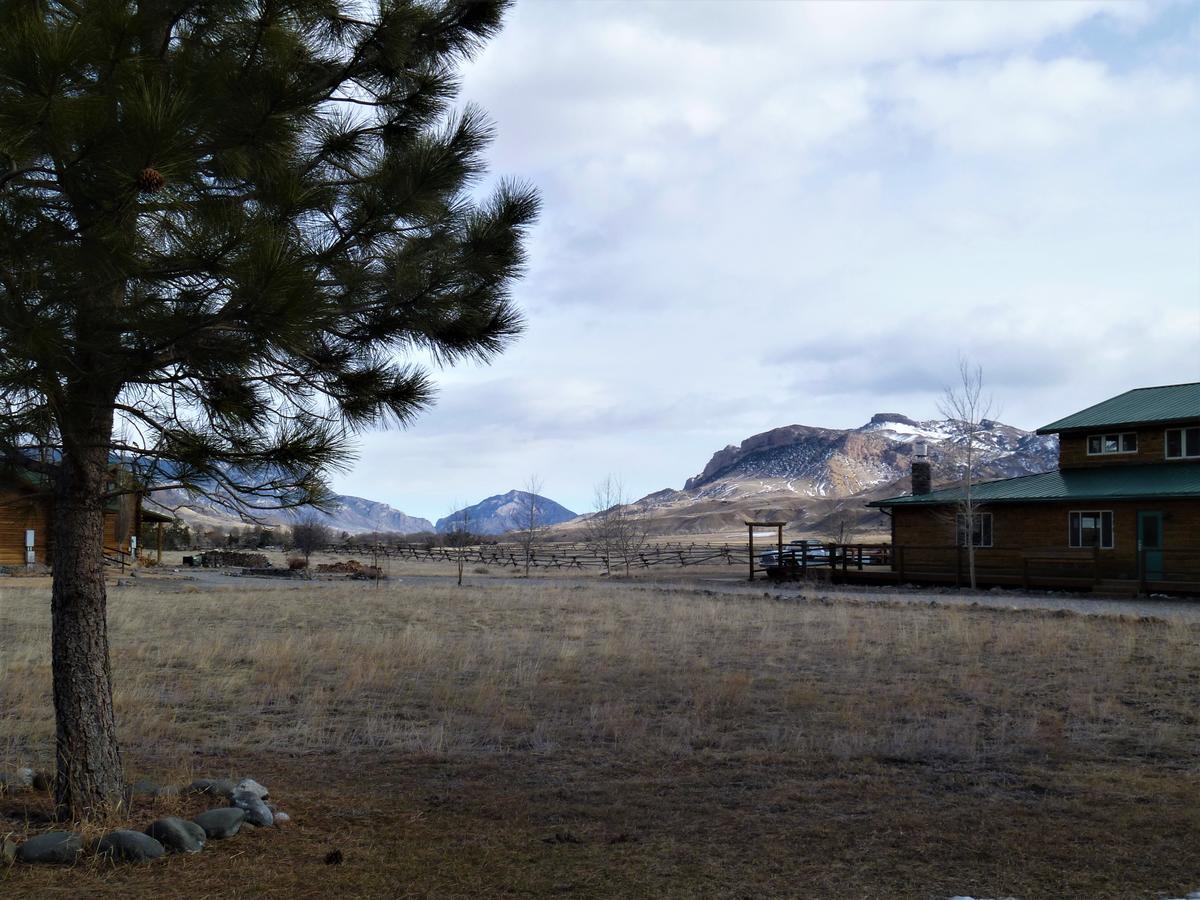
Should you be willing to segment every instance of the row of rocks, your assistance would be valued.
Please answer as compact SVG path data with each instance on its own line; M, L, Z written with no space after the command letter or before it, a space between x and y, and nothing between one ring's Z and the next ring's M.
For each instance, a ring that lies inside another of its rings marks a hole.
M289 816L272 803L268 803L269 793L266 788L252 779L244 779L236 784L226 779L198 779L189 785L189 791L222 797L229 800L232 807L243 810L247 822L258 827L268 827L274 824L283 824L290 820Z
M160 818L147 827L144 833L128 829L117 829L103 836L93 847L97 855L121 862L143 862L156 859L169 852L198 853L210 839L232 838L247 824L260 827L282 824L290 820L286 813L266 801L269 796L267 789L251 778L237 783L222 779L198 779L188 786L191 792L223 797L231 802L229 806L210 809L197 815L190 821L174 816ZM0 855L5 862L46 863L72 863L84 850L83 837L76 832L55 831L36 835L19 845L4 840ZM134 790L165 797L157 785L139 783L134 785Z

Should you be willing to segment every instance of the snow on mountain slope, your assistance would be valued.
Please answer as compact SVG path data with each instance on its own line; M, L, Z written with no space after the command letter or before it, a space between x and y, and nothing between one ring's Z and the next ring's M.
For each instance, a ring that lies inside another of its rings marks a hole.
M952 477L952 462L966 439L961 423L937 420L917 421L896 413L879 413L862 427L843 430L796 425L772 429L716 452L699 474L687 480L682 490L661 490L638 501L654 534L737 532L747 519L789 522L796 529L824 535L830 521L844 519L849 508L860 519L860 531L886 533L887 524L877 512L865 509L868 500L907 492L914 444L919 438L927 442L936 480ZM1053 470L1057 462L1057 438L1045 437L991 420L976 435L978 478L995 479Z
M856 429L837 430L798 425L787 426L749 437L738 446L729 446L714 455L701 473L685 482L684 492L693 492L697 498L734 496L773 490L783 490L812 497L849 496L896 482L908 474L914 444L919 438L928 442L932 460L947 459L965 444L966 437L962 424L950 421L915 421L901 415L884 413L875 415L868 424ZM975 434L982 478L1000 478L1049 470L1056 464L1057 442L1053 437L1043 437L999 422L985 421L983 429Z
M496 535L526 527L528 520L528 504L531 498L535 504L539 525L548 526L568 521L576 517L576 513L545 497L517 490L512 490L504 494L492 496L476 504L454 512L436 522L436 532L445 533L452 531L457 523L465 521L466 529L475 534Z

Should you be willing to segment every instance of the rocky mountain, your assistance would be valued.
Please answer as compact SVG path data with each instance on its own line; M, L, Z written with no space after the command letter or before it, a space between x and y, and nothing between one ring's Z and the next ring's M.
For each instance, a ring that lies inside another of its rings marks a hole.
M659 534L706 533L738 530L746 519L787 521L797 529L820 534L847 520L856 531L886 531L886 519L863 505L869 500L908 492L913 447L917 440L926 440L937 481L953 480L965 439L962 423L941 420L917 421L896 413L879 413L862 427L844 430L792 425L766 431L716 452L699 474L687 480L682 490L661 490L636 502L646 513L652 531ZM1037 435L999 422L987 421L977 436L978 478L995 479L1053 470L1057 462L1057 438Z
M345 531L351 534L369 532L392 532L406 534L433 531L433 523L424 518L411 516L382 502L344 495L337 495L337 506L326 513L315 513L317 519L337 531Z
M966 442L962 424L949 421L916 421L896 413L879 413L859 429L835 430L796 425L773 429L717 452L698 476L688 479L683 489L705 495L727 495L731 490L744 492L752 484L758 492L765 486L810 496L850 496L893 483L907 475L914 442L925 439L934 462L952 462ZM1054 437L1044 437L993 421L985 421L983 430L975 435L983 478L999 478L1044 471L1056 464L1057 443Z
M914 442L927 441L937 483L951 480L965 437L960 423L939 420L917 421L897 413L879 413L858 429L830 429L794 424L760 433L716 452L698 474L686 480L682 490L664 489L636 501L654 535L740 533L746 519L789 522L793 531L827 537L844 523L858 534L882 535L888 530L886 517L865 507L866 501L908 492ZM1057 463L1057 440L991 420L977 436L980 462L977 475L984 480L1050 471ZM318 517L336 531L354 533L377 531L408 533L436 530L445 534L465 510L459 510L435 523L408 515L384 503L341 495L335 509ZM513 490L465 508L470 531L493 536L520 528L527 492ZM179 516L195 527L240 526L245 524L219 506L168 494L158 500L165 507L179 507ZM544 522L566 539L579 529L582 519L552 500L537 495ZM265 522L286 525L295 520L291 512L264 513Z
M577 514L543 496L517 490L512 490L504 494L490 497L474 505L456 511L436 522L436 532L445 533L452 531L456 524L465 520L467 529L474 534L498 535L525 527L528 520L528 502L535 502L539 523L547 526L559 524L575 518Z
M326 511L309 510L299 514L291 510L265 511L258 515L265 525L289 526L299 517L312 516L338 533L344 532L355 534L378 531L409 534L432 531L434 526L428 519L410 516L384 503L347 495L337 495L335 505ZM178 516L193 527L243 527L246 523L229 511L202 498L190 499L181 492L169 491L154 495L147 507Z

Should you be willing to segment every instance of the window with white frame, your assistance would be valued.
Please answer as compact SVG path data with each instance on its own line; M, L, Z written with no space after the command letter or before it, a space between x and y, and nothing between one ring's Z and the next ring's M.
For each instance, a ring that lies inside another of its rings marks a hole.
M973 527L971 531L971 543L976 547L992 547L992 513L976 513L973 517ZM967 546L967 516L960 512L957 516L957 541L959 546Z
M1167 429L1165 434L1166 458L1171 459L1200 458L1200 427L1192 427L1188 428L1181 428Z
M1137 432L1124 432L1098 435L1089 435L1087 439L1087 455L1102 455L1128 453L1136 453L1138 448Z
M1074 548L1091 548L1112 549L1114 545L1113 524L1113 511L1074 511L1069 513L1069 547Z

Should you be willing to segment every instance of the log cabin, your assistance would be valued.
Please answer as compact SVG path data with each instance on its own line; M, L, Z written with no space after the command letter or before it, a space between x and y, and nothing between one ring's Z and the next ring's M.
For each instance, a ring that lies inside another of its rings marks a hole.
M969 526L962 511L963 486L931 490L927 461L913 462L913 493L869 503L891 515L893 568L903 579L963 582L963 550L968 539L974 544L978 579L981 584L1057 585L1115 589L1200 591L1200 382L1134 389L1043 426L1036 433L1059 437L1058 467L1055 471L975 484L972 489L975 520Z
M53 549L51 535L53 496L44 477L22 470L0 469L0 567L19 567L51 564ZM155 552L161 562L162 528L171 518L143 507L143 493L133 492L116 497L107 504L104 519L104 552L106 559L119 563L131 562L132 537L140 533L144 524L157 524L158 540L156 548L143 547L138 550ZM123 475L114 467L113 484Z

